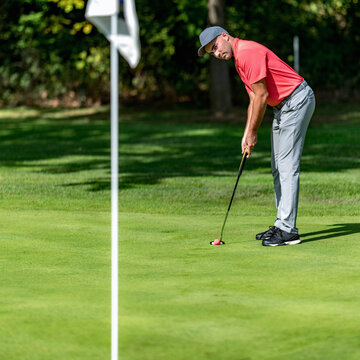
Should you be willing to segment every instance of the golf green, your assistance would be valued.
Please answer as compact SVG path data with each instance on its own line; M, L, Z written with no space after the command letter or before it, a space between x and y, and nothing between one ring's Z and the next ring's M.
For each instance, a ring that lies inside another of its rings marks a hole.
M119 263L120 268L119 355L120 360L186 359L241 360L273 359L316 360L340 359L353 360L360 358L360 267L359 263L360 247L359 140L360 109L358 105L319 106L308 131L302 164L300 200L298 223L302 245L264 248L254 235L273 224L275 210L270 163L270 119L266 118L259 132L259 142L245 166L224 231L225 246L210 246L209 242L218 237L235 182L240 159L240 144L243 124L215 122L206 111L123 111L120 124ZM109 116L107 108L56 110L20 108L0 110L0 153L0 297L1 359L11 360L110 359L110 229Z

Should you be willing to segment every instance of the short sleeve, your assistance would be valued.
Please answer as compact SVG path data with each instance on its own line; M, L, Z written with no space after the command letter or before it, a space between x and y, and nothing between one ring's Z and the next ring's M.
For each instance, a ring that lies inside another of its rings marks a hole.
M259 51L247 51L244 57L244 74L249 84L256 83L262 79L266 78L267 72L267 57L265 52Z

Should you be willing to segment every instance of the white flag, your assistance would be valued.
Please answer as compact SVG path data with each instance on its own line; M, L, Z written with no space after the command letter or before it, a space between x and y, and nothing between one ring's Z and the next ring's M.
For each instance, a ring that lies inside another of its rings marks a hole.
M114 44L120 53L127 61L132 68L136 67L140 59L140 51L139 28L135 5L134 0L89 0L86 10L85 17L92 23L105 35L108 40ZM118 13L118 30L117 34L111 34L111 16Z

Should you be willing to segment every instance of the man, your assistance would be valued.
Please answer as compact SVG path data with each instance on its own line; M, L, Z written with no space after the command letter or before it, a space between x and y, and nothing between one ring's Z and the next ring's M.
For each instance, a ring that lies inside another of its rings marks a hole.
M307 128L315 108L315 100L314 93L303 78L271 51L261 44L232 37L227 31L220 27L214 26L205 29L199 36L201 45L197 54L202 57L206 52L220 59L229 60L234 57L236 70L244 83L250 99L248 108L246 125L241 145L242 152L246 151L249 158L257 141L257 132L263 118L267 105L273 107L274 115L271 140L271 162L276 200L277 216L275 223L269 230L256 235L256 239L261 240L264 246L275 246L300 244L300 240L296 223L298 205L300 160Z

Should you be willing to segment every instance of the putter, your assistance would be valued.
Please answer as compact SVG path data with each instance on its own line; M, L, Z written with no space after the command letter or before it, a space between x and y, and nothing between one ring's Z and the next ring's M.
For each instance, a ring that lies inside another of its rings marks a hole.
M224 222L222 227L220 236L219 241L221 242L217 245L223 245L226 243L222 241L223 232L225 225L233 200L240 177L242 173L245 163L247 152L246 150L245 150L240 163L238 174L236 182L231 198L226 214ZM215 240L210 242L210 245L215 245L214 242Z

